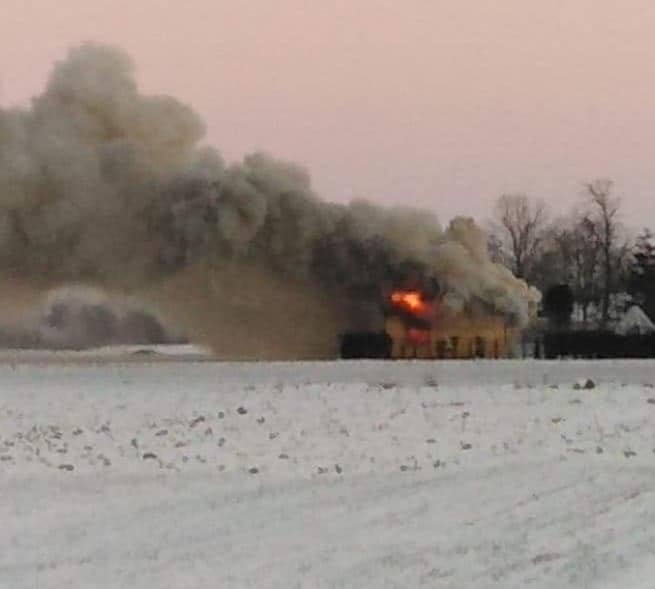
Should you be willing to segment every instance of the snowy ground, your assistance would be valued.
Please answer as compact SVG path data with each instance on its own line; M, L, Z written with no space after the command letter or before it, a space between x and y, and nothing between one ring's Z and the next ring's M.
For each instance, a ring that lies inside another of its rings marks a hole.
M655 572L655 362L437 362L245 363L183 362L177 350L172 361L115 361L100 353L96 362L66 362L64 357L6 356L0 366L0 588L35 587L196 587L363 588L654 587ZM573 386L587 376L595 382L593 390Z

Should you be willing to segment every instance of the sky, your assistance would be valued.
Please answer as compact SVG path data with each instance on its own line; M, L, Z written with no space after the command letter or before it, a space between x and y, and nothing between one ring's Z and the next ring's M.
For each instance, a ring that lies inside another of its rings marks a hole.
M310 171L316 191L326 199L344 202L355 198L429 208L445 222L457 213L488 220L494 200L504 192L521 192L546 201L556 217L581 201L584 183L598 177L614 179L617 195L622 196L624 221L631 227L655 226L655 167L651 161L655 139L655 4L650 0L237 0L0 0L0 106L28 105L30 97L42 91L54 62L64 58L69 48L89 40L122 46L135 60L140 88L147 93L170 94L193 106L207 124L207 142L218 148L228 162L258 149L302 164Z

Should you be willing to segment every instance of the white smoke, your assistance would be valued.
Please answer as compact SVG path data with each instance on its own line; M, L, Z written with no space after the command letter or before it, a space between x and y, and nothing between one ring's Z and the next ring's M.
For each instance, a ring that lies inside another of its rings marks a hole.
M463 309L468 301L479 301L486 304L492 311L510 316L513 320L522 325L526 324L529 318L529 306L539 302L541 295L537 289L530 287L522 280L515 277L506 267L491 260L487 251L485 235L472 219L460 217L451 221L445 237L434 258L434 269L448 288L447 302L452 309L459 311Z

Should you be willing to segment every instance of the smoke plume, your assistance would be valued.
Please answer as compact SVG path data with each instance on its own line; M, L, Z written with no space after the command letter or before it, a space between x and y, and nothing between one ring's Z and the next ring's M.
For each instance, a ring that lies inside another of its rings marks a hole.
M333 354L337 332L354 324L376 322L381 289L415 272L438 281L452 309L478 303L521 322L526 320L528 304L538 295L524 283L488 259L481 231L469 219L455 219L444 232L432 214L403 208L382 208L363 201L341 206L320 200L312 189L308 174L300 167L259 152L227 166L217 151L202 144L204 124L195 112L171 97L142 95L137 89L132 61L119 49L89 43L71 51L66 59L55 66L44 92L32 100L31 108L0 110L0 262L5 298L11 298L12 283L39 292L71 282L138 294L174 326L229 357L319 357Z

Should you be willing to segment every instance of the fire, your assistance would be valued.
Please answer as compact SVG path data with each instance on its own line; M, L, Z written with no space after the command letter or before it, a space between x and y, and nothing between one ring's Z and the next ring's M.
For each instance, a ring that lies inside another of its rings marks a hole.
M421 293L417 291L396 291L391 294L390 300L393 304L398 307L417 315L427 312L428 306L422 297Z

